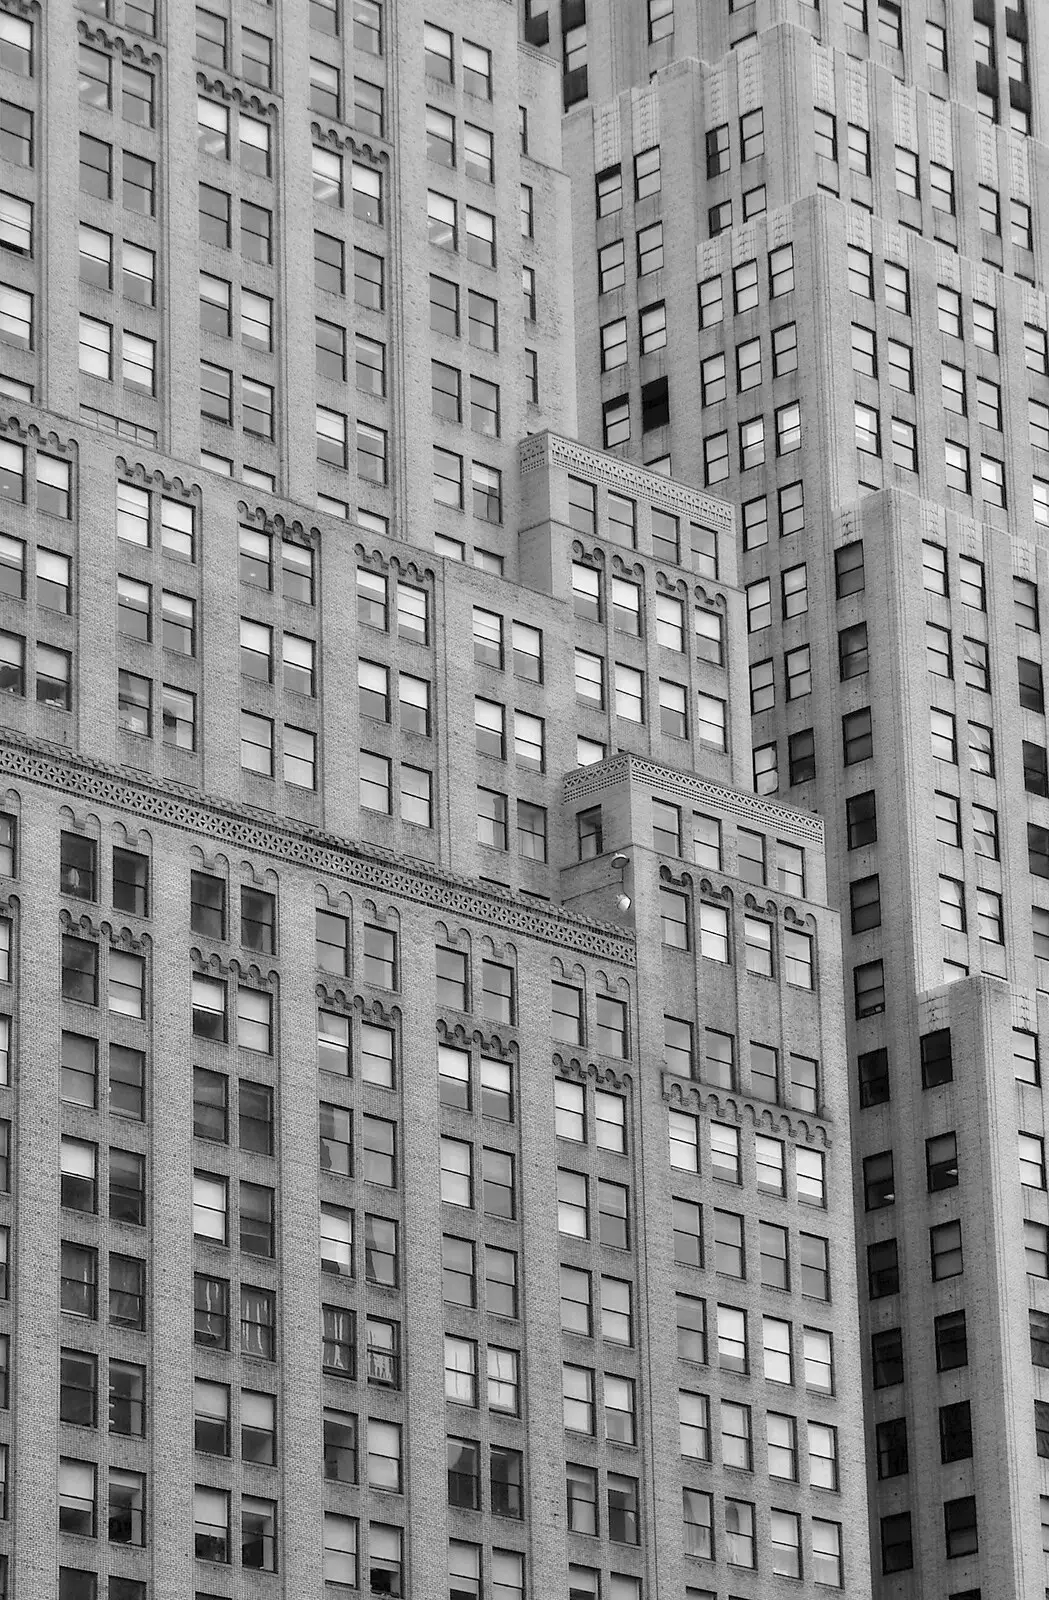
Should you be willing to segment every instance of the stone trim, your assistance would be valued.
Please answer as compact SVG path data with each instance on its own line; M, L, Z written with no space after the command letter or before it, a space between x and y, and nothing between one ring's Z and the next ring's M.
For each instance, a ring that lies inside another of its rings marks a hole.
M0 737L0 771L14 779L150 820L240 850L254 851L365 888L379 895L429 906L443 914L491 925L509 933L631 968L636 965L635 940L624 932L561 909L525 906L511 893L499 894L468 879L404 864L393 852L385 853L300 824L282 823L246 807L186 790L174 793L171 784L163 790L114 766L75 757L42 741L23 739L7 730Z
M734 509L731 504L701 493L687 486L548 432L526 438L519 446L519 466L522 474L555 465L582 472L612 488L633 498L641 498L729 535L734 535Z
M563 791L566 805L595 796L627 779L639 780L664 793L675 795L696 804L709 805L747 821L759 824L822 849L824 844L824 825L821 817L776 804L761 797L725 787L697 775L666 767L626 752L620 752L603 762L576 770L565 777Z

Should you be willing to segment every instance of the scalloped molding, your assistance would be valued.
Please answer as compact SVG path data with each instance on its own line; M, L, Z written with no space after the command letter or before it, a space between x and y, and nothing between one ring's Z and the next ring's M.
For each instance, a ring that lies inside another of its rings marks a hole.
M330 147L341 153L348 151L352 157L365 157L376 166L390 166L390 155L388 150L367 140L363 140L353 131L343 132L330 124L325 125L313 120L310 125L312 139L323 147Z
M438 1040L450 1047L470 1051L475 1048L485 1057L513 1062L518 1059L519 1049L516 1039L506 1039L498 1032L485 1033L480 1027L474 1026L469 1027L460 1022L452 1023L439 1016L436 1025Z
M75 462L78 449L78 441L74 438L63 440L53 430L45 432L36 422L24 423L18 415L10 414L0 418L0 433L13 435L18 439L27 443L34 443L38 448L43 447L49 452L54 452Z
M104 941L113 946L147 956L153 945L152 935L148 932L134 933L128 926L121 927L109 919L96 920L86 913L75 915L64 905L59 911L59 919L63 932L82 938L87 938L101 945Z
M280 513L271 513L259 504L252 510L246 501L242 499L237 502L238 521L241 525L256 530L274 534L287 541L314 549L318 547L321 535L318 528L314 526L308 527L296 518L286 518Z
M588 798L630 778L645 782L659 791L709 806L791 836L822 849L824 845L824 825L821 817L778 805L758 796L728 788L690 773L680 771L625 752L620 752L605 761L571 772L564 778L563 795L567 804Z
M422 587L432 587L436 577L435 571L431 566L419 565L424 553L394 550L388 555L377 547L367 548L360 540L354 544L354 553L366 566L386 572L394 571Z
M142 463L129 461L125 455L118 455L115 459L115 468L119 477L134 485L148 489L159 489L170 496L179 498L198 507L202 505L202 491L200 485L194 482L187 482L179 475L170 478L159 468L146 466Z
M160 69L164 62L158 50L147 51L137 40L129 40L113 29L112 24L93 27L85 20L78 19L78 32L84 41L92 45L99 44L120 54L123 59L133 61L155 70Z
M552 1057L552 1063L557 1074L565 1078L585 1084L589 1081L603 1087L608 1087L628 1095L633 1087L633 1075L627 1071L620 1072L608 1066L602 1066L592 1061L586 1061L576 1057L566 1058L556 1051Z
M0 771L20 780L140 817L241 850L255 851L366 888L379 895L429 906L446 915L490 924L502 930L627 967L637 965L634 937L553 906L543 910L522 904L508 891L502 896L467 879L405 865L392 851L384 853L301 825L281 825L246 808L186 790L172 793L173 784L163 791L131 776L119 767L75 757L41 741L22 739L6 729L0 737Z
M649 472L549 432L527 437L519 446L519 467L521 474L556 465L583 472L590 477L634 498L640 498L730 535L734 534L735 516L733 506L655 473Z
M257 94L246 92L228 78L223 76L210 78L202 71L196 71L196 85L208 94L217 96L228 104L234 102L237 106L267 120L275 119L279 108L275 100L263 101Z
M716 1120L742 1126L746 1123L758 1133L785 1134L796 1143L830 1149L833 1141L824 1119L796 1115L784 1108L750 1100L737 1092L708 1089L694 1080L682 1078L664 1070L661 1084L662 1098L670 1107L702 1112Z

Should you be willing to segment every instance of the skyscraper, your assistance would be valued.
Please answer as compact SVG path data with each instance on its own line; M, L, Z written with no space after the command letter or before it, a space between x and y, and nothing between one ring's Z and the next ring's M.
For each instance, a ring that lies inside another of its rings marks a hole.
M1042 650L1049 492L1044 124L1044 5L866 0L550 4L529 0L523 31L563 67L566 166L572 176L580 436L733 500L740 520L740 578L747 600L755 789L819 811L827 827L829 896L843 917L875 1591L886 1596L1025 1597L1049 1593L1049 1451L1047 1207L1040 1059L1049 986L1049 844Z
M837 915L828 909L821 820L753 790L745 624L733 508L722 498L576 442L572 209L561 157L561 74L527 43L506 0L96 1L0 5L0 872L0 1470L0 1595L20 1600L199 1600L380 1594L427 1600L645 1600L868 1592L848 1101Z

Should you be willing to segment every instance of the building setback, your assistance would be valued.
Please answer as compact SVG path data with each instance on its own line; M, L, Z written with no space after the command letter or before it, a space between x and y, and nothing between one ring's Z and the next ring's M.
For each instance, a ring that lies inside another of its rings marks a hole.
M792 1L526 4L524 34L563 65L565 165L572 177L580 436L733 500L739 512L741 585L746 595L755 789L819 811L827 825L828 897L843 919L868 1466L876 1594L957 1600L1049 1594L1048 1213L1040 1062L1049 987L1049 842L1042 648L1049 496L1045 187L1046 13L1043 6L830 0L818 9Z
M3 4L0 8L0 1214L0 1595L5 1600L233 1600L372 1594L427 1600L736 1600L870 1590L839 919L829 907L822 820L753 790L745 593L737 569L737 514L725 499L577 442L573 217L561 153L561 80L504 0L324 0Z

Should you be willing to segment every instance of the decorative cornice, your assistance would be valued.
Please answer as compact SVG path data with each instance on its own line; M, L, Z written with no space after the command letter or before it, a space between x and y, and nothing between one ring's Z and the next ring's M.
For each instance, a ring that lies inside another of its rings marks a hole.
M590 477L634 498L640 498L696 522L710 526L730 536L734 534L734 509L731 505L656 473L650 472L547 431L527 437L519 446L519 469L522 475L546 467L557 465L584 472Z
M562 1077L585 1083L593 1080L597 1085L611 1088L617 1091L628 1094L632 1088L633 1078L629 1072L620 1072L608 1066L602 1066L592 1061L586 1061L576 1057L564 1057L556 1051L551 1058L556 1072Z
M393 571L422 586L432 586L435 580L435 571L433 567L421 565L419 559L423 552L393 551L388 555L377 547L368 548L359 540L354 547L354 553L365 565L386 572Z
M569 773L564 779L563 794L567 805L586 799L627 780L645 782L658 791L717 809L823 849L824 823L818 815L783 806L749 793L728 788L692 773L683 772L625 752L619 752L607 760Z
M169 478L160 469L148 467L140 462L132 462L122 455L118 455L114 463L117 474L127 482L149 489L157 489L195 504L200 505L202 492L199 484L186 482L179 476Z
M311 134L314 141L320 145L332 148L341 153L349 152L352 157L364 157L377 166L384 165L388 167L390 163L389 151L383 147L374 145L369 141L362 140L352 132L341 132L332 126L313 121L311 125Z
M198 972L220 977L224 980L233 979L237 984L263 991L275 991L279 983L279 973L273 967L265 971L257 964L243 961L237 956L226 957L216 951L206 951L194 945L190 951L190 958Z
M708 1088L694 1080L684 1079L663 1069L662 1082L662 1099L671 1108L703 1113L717 1121L752 1127L755 1132L787 1136L796 1143L830 1149L832 1143L831 1133L823 1120L798 1115L785 1108L751 1100L736 1092Z
M605 551L599 546L588 548L580 539L573 539L571 547L571 555L573 560L590 566L603 568L606 560Z
M88 914L82 913L76 916L63 906L59 913L59 919L63 932L101 943L105 940L111 945L146 956L152 947L152 937L147 933L136 934L128 927L120 927L107 919L96 921Z
M287 519L280 513L271 513L257 504L253 511L242 498L237 504L238 521L245 526L262 531L276 534L283 539L315 549L320 541L320 531L315 527L307 527L298 519Z
M122 35L105 26L92 28L87 22L81 19L78 23L78 32L82 40L91 45L99 45L120 55L123 59L135 62L154 71L158 70L162 64L162 58L157 51L147 52L139 42L128 40Z
M76 759L63 749L4 730L0 738L0 771L18 779L140 817L241 850L250 850L356 885L382 896L428 906L443 915L491 924L506 932L627 967L637 965L633 935L557 907L524 906L514 895L415 862L410 868L393 852L351 842L303 824L280 824L267 814L168 783L163 791L119 767L81 757Z
M356 1012L360 1022L378 1025L397 1032L402 1018L402 1008L396 1004L387 1009L378 999L370 999L350 990L346 986L331 985L321 982L315 986L315 996L324 1008L349 1015Z
M35 423L25 423L14 413L0 418L0 433L13 435L19 439L75 460L79 442L72 438L63 440L53 431L45 432Z
M268 121L276 115L278 108L276 101L264 102L258 95L245 93L239 86L221 77L209 78L202 72L196 72L196 85L207 93L218 97L227 103L235 103L240 109L248 111Z
M517 1045L515 1040L505 1039L497 1032L487 1034L477 1027L469 1027L460 1022L452 1023L443 1018L438 1018L436 1025L438 1039L444 1044L467 1051L476 1047L483 1056L511 1060L517 1056Z
M611 569L613 574L627 578L634 581L643 580L646 570L640 560L629 560L621 554L614 548L611 553ZM656 577L657 587L663 587L684 588L684 583L671 585L661 572L657 572ZM603 550L600 557L604 559Z

